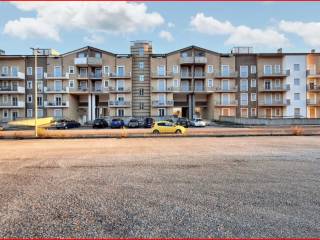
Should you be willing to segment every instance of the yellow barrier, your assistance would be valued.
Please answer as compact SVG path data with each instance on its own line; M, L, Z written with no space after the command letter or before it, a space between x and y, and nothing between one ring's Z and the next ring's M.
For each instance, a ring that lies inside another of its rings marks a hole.
M34 127L35 125L35 119L23 119L25 120L20 120L10 121L8 124L11 126L29 126ZM51 126L51 125L54 121L55 120L51 117L47 117L49 118L38 118L37 121L37 126L42 127L47 127Z

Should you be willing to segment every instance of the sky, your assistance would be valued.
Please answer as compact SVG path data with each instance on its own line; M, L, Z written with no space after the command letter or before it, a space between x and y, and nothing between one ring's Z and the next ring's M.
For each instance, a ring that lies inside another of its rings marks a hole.
M312 49L320 50L320 2L200 2L87 2L29 2L21 3L0 2L0 49L6 50L6 54L31 54L30 47L53 48L62 53L74 50L88 45L117 53L130 53L130 41L139 40L148 40L152 41L154 53L165 53L189 46L194 45L227 54L234 46L252 46L256 52L274 52L280 47L286 52L308 52Z

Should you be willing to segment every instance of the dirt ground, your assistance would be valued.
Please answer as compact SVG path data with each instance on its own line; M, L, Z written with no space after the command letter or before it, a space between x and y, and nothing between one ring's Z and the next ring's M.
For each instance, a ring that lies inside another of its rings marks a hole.
M0 237L243 237L320 237L320 231L320 137L298 137L291 137L197 138L101 139L37 140L0 140Z

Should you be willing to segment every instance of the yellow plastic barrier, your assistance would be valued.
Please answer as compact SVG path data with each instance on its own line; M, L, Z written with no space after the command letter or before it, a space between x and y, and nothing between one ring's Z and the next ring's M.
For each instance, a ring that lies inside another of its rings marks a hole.
M10 121L8 124L11 126L35 126L35 119L23 119L25 120L20 120ZM37 121L37 126L40 127L47 127L51 126L54 121L55 120L51 117L47 117L49 118L38 118Z

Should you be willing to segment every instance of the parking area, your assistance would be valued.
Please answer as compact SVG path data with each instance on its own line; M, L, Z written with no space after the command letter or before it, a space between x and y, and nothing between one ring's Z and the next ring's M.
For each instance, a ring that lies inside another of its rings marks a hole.
M74 139L64 140L49 139L45 140L0 140L0 237L319 237L320 231L319 219L320 205L319 179L320 165L320 137L307 137L298 136L294 137L203 138Z

